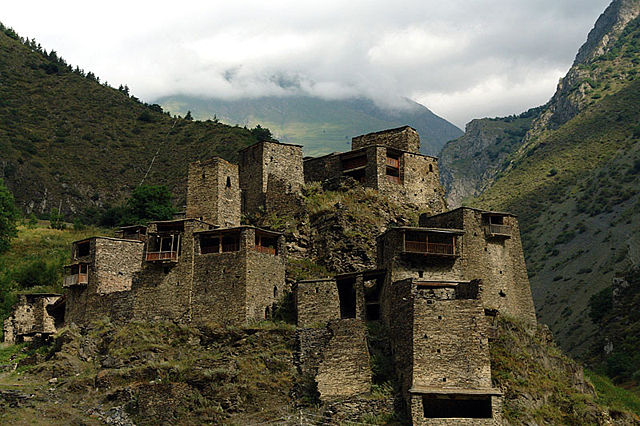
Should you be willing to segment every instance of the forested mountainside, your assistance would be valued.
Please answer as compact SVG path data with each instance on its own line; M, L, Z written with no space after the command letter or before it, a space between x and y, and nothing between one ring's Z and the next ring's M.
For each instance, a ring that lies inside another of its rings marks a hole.
M220 123L194 121L169 116L157 105L146 105L130 95L125 85L116 90L103 83L92 73L71 67L53 51L46 53L34 40L22 39L12 30L1 26L0 38L0 176L15 195L17 203L24 211L45 214L52 208L59 209L68 214L77 213L88 207L100 207L119 201L142 181L157 153L145 183L167 185L177 195L178 204L184 197L187 168L189 161L218 155L233 161L238 149L255 142L263 132L225 125Z
M379 107L373 101L363 98L336 100L327 100L305 96L275 97L264 97L252 99L226 100L176 95L156 100L166 109L174 113L184 114L190 110L195 117L203 120L215 117L226 123L253 126L259 123L269 128L280 141L304 145L305 155L316 156L332 152L349 150L352 137L362 134L405 125L410 125L417 130L421 138L421 152L430 155L437 155L445 143L462 135L462 131L451 123L436 115L424 106L408 99L403 99L403 106L389 109Z
M594 342L596 327L589 317L588 301L591 297L610 285L615 274L626 270L640 260L640 199L637 188L640 184L640 81L637 74L640 61L640 1L616 0L604 12L551 101L544 107L520 142L485 143L481 158L491 159L488 150L499 151L504 146L504 157L499 155L485 165L493 175L488 181L475 180L476 188L487 188L472 204L487 208L513 211L519 216L534 298L540 320L552 328L560 345L575 355L584 354ZM471 161L476 151L465 144L483 145L470 135L445 148L447 158L460 162ZM464 178L465 170L460 167L448 170L453 179Z

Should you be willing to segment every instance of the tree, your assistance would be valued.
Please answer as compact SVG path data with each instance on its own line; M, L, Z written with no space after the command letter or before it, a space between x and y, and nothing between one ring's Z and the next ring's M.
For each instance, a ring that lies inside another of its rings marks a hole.
M128 224L141 223L153 220L167 220L172 219L175 210L172 204L172 195L166 186L142 185L135 189L126 203L125 208L125 214L122 220Z
M184 118L185 120L192 121L193 119L190 109L186 114Z
M6 187L2 179L0 179L0 253L5 252L10 246L10 240L17 235L16 222L19 216L12 193Z

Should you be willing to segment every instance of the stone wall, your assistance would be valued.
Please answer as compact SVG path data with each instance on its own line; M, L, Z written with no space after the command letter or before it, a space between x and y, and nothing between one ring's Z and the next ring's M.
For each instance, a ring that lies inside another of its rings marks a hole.
M381 131L358 136L352 138L352 150L358 149L370 145L381 145L400 150L418 153L420 148L420 141L419 136L416 130L408 126L404 126L398 128Z
M177 262L155 262L145 261L142 271L135 276L132 288L134 300L133 307L133 317L137 320L170 320L187 323L191 320L191 305L194 282L194 260L196 253L196 248L194 244L194 233L209 230L212 226L198 220L189 219L182 222L183 230L180 234L181 244ZM150 223L147 234L151 236L158 231L157 223Z
M132 288L134 276L142 269L143 264L144 242L136 240L130 240L101 237L94 237L89 240L90 248L89 256L77 256L76 242L72 251L72 264L83 263L88 263L88 283L73 285L66 289L65 316L65 324L75 323L80 325L104 316L114 319L127 319L131 317L131 301L124 300L130 297L129 292ZM106 297L112 293L114 297Z
M242 191L242 211L246 214L252 214L265 208L265 202L268 197L286 198L291 197L295 199L299 194L304 183L303 161L301 146L285 144L277 142L268 142L264 141L253 145L240 151L239 169L240 187ZM270 181L271 187L275 192L268 192Z
M99 237L94 238L95 250L95 259L93 263L93 267L89 274L90 285L89 286L91 293L105 294L130 290L131 288L133 275L137 272L141 270L142 266L144 246L144 242L133 240L123 240Z
M230 252L228 253L220 253L200 254L195 257L195 276L193 286L193 322L202 323L216 324L221 326L236 325L244 325L246 321L246 252Z
M307 328L326 324L328 321L340 318L340 305L337 287L335 279L320 279L314 280L298 281L295 294L296 299L297 323L298 327Z
M4 322L3 328L4 334L4 342L9 343L15 343L27 340L36 335L51 334L56 332L56 319L47 311L47 307L52 305L60 299L61 295L47 294L38 295L33 295L20 295L11 315Z
M504 314L519 318L531 325L536 325L535 311L525 264L517 218L509 214L502 214L504 224L509 230L509 236L491 236L486 234L486 223L489 212L468 208L461 208L435 216L422 215L420 219L421 226L434 226L463 228L465 232L463 243L461 264L464 272L465 280L481 279L483 283L482 300L485 308L495 309Z
M378 189L387 196L399 202L411 203L417 206L422 210L436 214L446 210L446 202L444 196L444 190L440 182L437 158L406 152L400 153L400 171L401 183L390 182L386 175L386 167L387 149L383 147L376 147L378 183Z
M230 163L220 158L216 157L210 160L203 162L198 161L190 164L188 178L187 198L186 217L199 219L209 223L221 226L240 226L241 214L241 202L238 166Z
M261 320L269 318L274 305L284 293L290 290L286 285L285 279L286 261L287 259L286 246L283 235L278 239L278 255L258 252L253 249L253 245L249 245L247 252L246 269L247 294L246 299L246 317L247 321L256 320ZM249 229L247 233L249 240L253 241L255 229Z
M300 329L297 334L299 349L299 366L301 373L314 376L321 400L326 401L349 397L371 391L371 375L369 354L366 339L365 323L358 319L342 319L330 321L327 326L316 329Z
M333 179L338 180L342 173L341 159L340 158L341 154L337 153L333 153L320 157L304 159L304 175L305 183L318 182L323 182Z
M438 387L468 389L486 389L491 387L491 375L487 323L484 317L484 310L479 299L456 299L455 288L444 289L414 289L414 313L413 342L414 350L413 385L417 387Z

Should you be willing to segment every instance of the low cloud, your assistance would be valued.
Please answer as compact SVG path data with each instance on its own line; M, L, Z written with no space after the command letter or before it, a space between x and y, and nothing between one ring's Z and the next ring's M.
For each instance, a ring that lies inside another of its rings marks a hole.
M517 113L547 101L598 17L607 6L608 0L543 0L533 1L495 0L461 1L352 1L348 3L333 0L296 2L275 0L270 2L247 1L222 4L215 2L134 2L114 1L102 4L73 1L60 3L41 2L35 15L32 3L14 2L3 7L3 24L14 27L22 36L35 37L46 49L54 49L68 61L96 74L113 85L126 83L135 95L147 101L174 94L184 94L231 99L304 94L333 99L367 95L379 104L398 106L398 98L408 96L462 127L472 118Z

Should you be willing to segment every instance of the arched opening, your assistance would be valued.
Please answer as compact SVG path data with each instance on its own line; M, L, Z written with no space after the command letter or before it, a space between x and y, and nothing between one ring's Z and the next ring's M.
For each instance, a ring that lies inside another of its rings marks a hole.
M227 188L231 188L231 180L229 176L228 175L226 182L226 186Z
M429 172L433 172L433 168L432 164L429 164Z
M273 291L273 297L276 298L278 297L278 291L277 286L274 286Z

